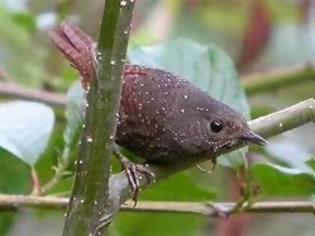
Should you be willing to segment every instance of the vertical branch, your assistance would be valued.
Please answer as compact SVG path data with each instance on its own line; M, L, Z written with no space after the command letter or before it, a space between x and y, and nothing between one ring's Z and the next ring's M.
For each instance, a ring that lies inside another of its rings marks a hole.
M77 163L76 177L66 216L66 220L63 233L64 236L96 235L102 235L107 228L99 228L100 219L108 219L112 217L119 206L114 206L109 196L109 184L111 161L115 136L117 119L122 83L122 74L129 35L130 24L134 4L134 0L106 0L104 10L98 46L96 56L95 75L87 92L87 106L85 127L81 142L81 147L79 156Z

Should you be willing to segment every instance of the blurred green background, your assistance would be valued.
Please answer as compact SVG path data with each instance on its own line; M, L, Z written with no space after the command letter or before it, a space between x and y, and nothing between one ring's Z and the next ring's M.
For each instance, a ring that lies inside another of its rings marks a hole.
M200 79L209 73L214 79L212 83L207 85L209 94L218 97L246 114L249 102L252 119L288 106L315 95L315 78L280 89L273 90L244 97L244 92L239 86L251 73L261 73L268 70L305 64L315 60L315 1L311 0L137 0L130 41L129 54L131 61L163 68L185 75L200 75L199 79L192 79L197 86L204 86L208 78ZM47 34L50 29L64 20L75 23L96 40L97 39L104 0L0 0L0 83L17 84L22 87L65 94L78 77L77 73L69 66L51 42ZM200 216L173 214L120 213L111 228L111 235L216 235L220 236L241 235L315 235L314 215L309 214L269 214L232 216L228 221L208 219ZM315 124L308 124L271 139L267 148L251 148L246 159L253 164L249 170L251 180L261 186L262 200L309 200L315 189L314 171L315 143ZM239 165L225 157L214 173L210 175L204 174L192 169L176 175L144 191L141 195L141 199L171 201L223 201L227 200L236 201L240 199L236 174ZM18 158L5 148L0 150L0 193L11 194L29 194L32 190L31 168L35 168L42 183L49 181L54 173L53 169L66 154L65 147L77 150L77 146L64 141L63 130L70 126L69 116L65 117L63 109L59 107L54 109L56 116L52 133L44 152L38 156L34 163L22 158ZM15 213L0 212L0 235L18 236L45 235L60 235L64 219L62 211L22 209ZM69 173L53 188L49 190L49 194L68 195L71 188L72 178L74 152L69 157ZM190 62L199 63L198 58L206 52L209 56L208 61L201 61L198 71ZM181 37L203 45L211 45L206 50L186 41L176 40ZM222 49L232 60L240 77L240 82L226 55L222 55L218 48ZM72 105L68 103L68 111L73 116ZM238 157L234 154L233 160L238 161ZM35 129L33 136L39 135ZM254 165L258 163L265 163L265 165Z

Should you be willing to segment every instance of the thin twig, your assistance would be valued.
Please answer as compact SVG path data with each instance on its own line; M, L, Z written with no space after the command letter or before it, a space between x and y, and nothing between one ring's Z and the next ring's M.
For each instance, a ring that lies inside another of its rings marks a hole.
M217 217L216 210L214 209L220 209L228 211L234 208L237 203L227 202L172 202L150 201L140 201L135 208L133 201L128 201L120 207L120 211L125 212L143 212L166 213L182 213L203 215L209 217ZM69 199L67 198L31 196L13 195L0 195L0 211L10 211L17 208L23 208L25 207L32 208L66 209ZM244 212L253 213L314 213L314 203L310 201L267 201L265 202L259 202L255 203Z
M51 179L47 180L49 181L43 185L41 189L41 195L46 195L52 188L56 186L59 182L65 175L66 171L68 167L68 162L66 161L60 161L59 160L58 165L54 170L55 170L54 174Z
M0 82L0 93L1 97L7 98L22 99L41 102L56 107L65 107L66 103L66 97L62 94L38 90L30 89L25 88L18 85L17 84Z
M287 67L279 68L257 73L244 76L242 78L243 85L247 94L252 95L258 94L264 92L268 92L277 90L277 89L286 87L309 81L315 81L315 68L314 63L303 63L303 64Z
M41 186L39 177L35 168L33 167L31 167L31 174L33 185L33 189L31 194L35 196L41 195Z

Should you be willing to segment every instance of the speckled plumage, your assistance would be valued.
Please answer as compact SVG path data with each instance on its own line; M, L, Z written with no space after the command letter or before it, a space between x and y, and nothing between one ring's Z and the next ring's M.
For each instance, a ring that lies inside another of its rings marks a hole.
M223 149L241 142L264 144L264 140L250 130L242 115L226 105L210 97L199 89L181 77L161 70L134 65L125 65L122 95L119 112L119 117L115 142L128 149L140 157L152 162L171 162L203 155L214 156ZM83 84L86 89L93 78L93 61L96 45L90 38L76 27L65 24L50 33L52 38L74 67L79 71L83 78Z
M141 157L151 161L170 162L177 159L188 158L202 154L209 155L214 153L224 146L230 145L234 142L239 141L238 137L249 129L245 121L241 115L226 105L210 97L183 78L161 70L132 65L126 65L122 95L119 113L120 113L116 136L116 143L130 150ZM218 133L213 132L210 127L212 121L219 121L223 123L224 127L222 131Z

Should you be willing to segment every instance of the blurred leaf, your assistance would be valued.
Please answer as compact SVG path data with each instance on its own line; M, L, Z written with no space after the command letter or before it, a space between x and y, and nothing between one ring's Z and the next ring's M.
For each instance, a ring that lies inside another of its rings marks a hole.
M18 159L13 158L12 154L0 149L0 194L28 194L31 190L31 184L32 186L29 167L24 163ZM0 235L5 235L8 231L14 220L16 213L11 213L1 212L0 217Z
M15 155L17 157L29 165L34 165L42 153L44 152L54 125L54 114L51 108L43 104L32 102L17 101L0 104L0 147Z
M305 162L308 166L312 168L313 172L315 172L315 157L314 157L309 160Z
M64 159L68 159L72 150L74 149L78 142L80 136L82 124L83 123L85 94L80 81L75 81L67 93L67 104L65 114L66 115L67 123L64 133L64 137L65 145L64 150L62 155Z
M275 110L275 109L270 106L266 105L261 105L263 106L255 106L251 107L251 115L252 119L255 119L261 116L263 116L269 114L276 111Z
M198 87L209 95L227 104L236 110L242 113L246 118L250 118L248 103L244 91L241 86L238 76L232 61L225 53L218 48L212 45L209 46L198 44L188 40L180 39L181 40L172 41L162 45L147 47L143 47L132 50L129 55L132 63L163 69L182 76ZM243 149L241 153L231 153L227 156L218 159L220 164L231 167L237 168L243 164L243 155L247 149Z
M286 168L279 166L267 164L258 164L250 167L250 173L252 180L259 184L261 188L264 197L285 197L292 196L290 197L303 196L310 196L315 190L315 180L313 174L303 172L302 170L290 168Z
M8 212L1 212L0 219L0 235L6 235L8 232L10 228L14 222L16 213Z
M72 83L78 79L78 72L71 67L67 66L68 67L65 67L63 72L61 76L63 80L68 81L66 82L70 82Z
M209 188L209 186L206 188L195 183L195 182L191 177L189 171L184 171L170 177L166 181L162 181L152 186L141 193L140 198L143 200L149 200L172 201L207 201L211 199L215 199L216 193Z
M42 156L37 162L35 166L38 175L43 185L49 180L50 180L53 175L55 172L53 168L51 167L54 167L58 165L58 160L61 156L64 145L63 133L64 127L65 125L60 122L56 122L54 129L51 135L50 140L47 145L46 149Z
M217 159L218 164L219 164L226 167L231 167L235 169L237 169L243 166L244 162L246 159L245 155L248 149L247 147L245 148L239 149L221 156Z
M204 223L203 217L197 216L178 214L162 214L164 215L150 213L142 214L122 213L115 221L115 226L122 235L149 235L159 235L199 235L198 232ZM176 201L207 201L215 198L216 194L207 189L202 186L198 186L189 175L189 171L184 171L168 178L167 181L162 181L152 186L141 193L139 197L143 200Z
M303 25L299 24L291 23L292 24L274 25L270 40L270 44L261 59L261 63L265 65L265 67L277 67L293 65L304 63L315 60L315 38L313 37L313 33L310 29L315 27L313 21L309 29Z
M115 229L121 233L115 235L141 236L148 236L146 235L155 236L174 236L181 235L198 236L200 235L201 227L205 222L205 218L201 216L188 215L180 214L162 214L164 215L153 213L120 213L116 219L114 225Z
M32 27L30 22L24 22L22 15L16 18L18 13L9 13L0 7L0 67L4 70L14 79L25 85L32 86L38 86L42 82L43 76L47 74L47 69L44 65L47 54L47 48L43 47L42 43L37 42L33 32L30 32L28 27Z
M13 20L31 33L34 33L36 30L36 20L33 15L25 13L19 12L20 13L15 13L11 15L11 16Z
M2 0L0 3L0 7L4 7L9 10L15 12L21 11L25 11L26 9L28 0Z
M301 170L307 173L312 173L311 168L305 163L311 155L309 148L305 145L306 141L302 143L295 139L293 135L296 134L297 136L297 132L291 132L291 137L287 134L281 135L280 137L272 139L272 141L266 148L269 154L267 156L277 160L279 162L284 162L286 166ZM306 133L303 134L306 135Z

